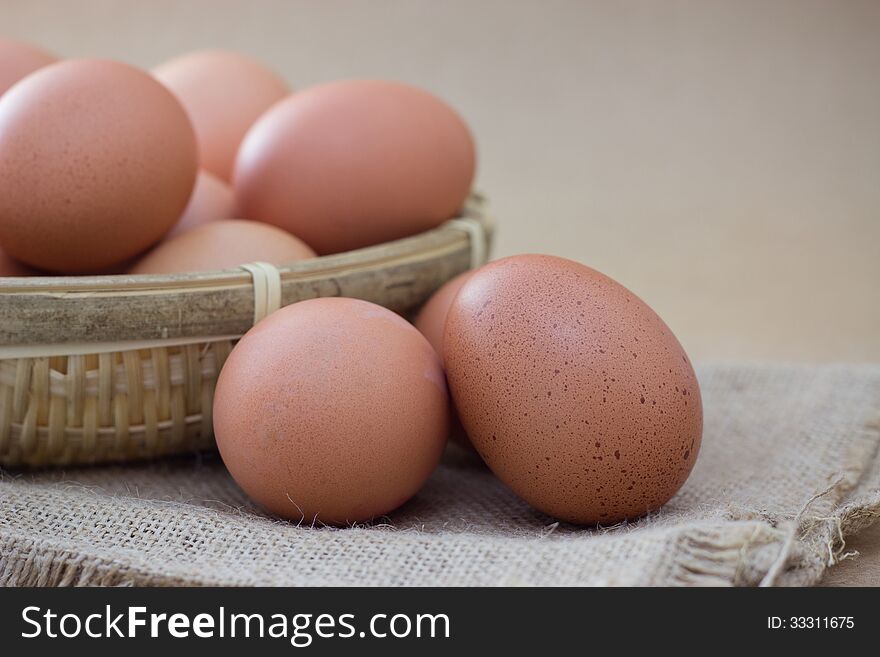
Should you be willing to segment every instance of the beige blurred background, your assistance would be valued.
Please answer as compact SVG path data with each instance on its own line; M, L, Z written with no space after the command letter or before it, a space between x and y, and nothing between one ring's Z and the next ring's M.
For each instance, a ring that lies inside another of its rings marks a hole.
M652 0L613 2L462 0L299 1L265 0L1 0L0 35L32 41L66 56L107 56L150 67L180 52L209 47L240 49L270 63L297 88L339 77L386 77L422 85L455 104L474 129L480 149L479 187L491 197L500 225L495 255L543 251L578 259L609 274L639 294L665 318L695 360L742 359L880 361L880 2L837 0ZM866 556L831 570L826 583L880 584L880 531L873 531L850 542Z
M742 1L452 1L112 0L4 0L0 5L0 34L33 41L66 56L108 56L150 67L179 52L206 47L236 48L266 60L298 88L335 77L391 77L424 86L452 102L473 126L480 148L479 187L490 196L501 225L495 255L542 251L578 259L611 275L639 294L665 318L695 359L850 360L880 360L880 2L827 0Z

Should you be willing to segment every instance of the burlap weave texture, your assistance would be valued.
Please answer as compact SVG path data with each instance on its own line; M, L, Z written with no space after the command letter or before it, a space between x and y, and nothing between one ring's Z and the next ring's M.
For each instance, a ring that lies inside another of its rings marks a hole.
M448 456L421 493L403 508L369 526L341 529L305 527L268 518L252 505L231 480L215 454L142 464L26 473L7 472L0 482L0 583L8 585L576 585L805 585L817 582L828 565L847 556L846 537L870 524L880 513L880 365L709 365L698 368L705 408L704 444L694 473L680 493L661 510L645 518L611 528L587 529L561 524L532 510L510 493L484 468L461 454Z

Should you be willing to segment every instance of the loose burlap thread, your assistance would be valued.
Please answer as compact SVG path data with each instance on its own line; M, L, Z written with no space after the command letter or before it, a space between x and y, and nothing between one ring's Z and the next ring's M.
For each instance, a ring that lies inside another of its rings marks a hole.
M216 455L210 454L133 465L5 474L0 482L0 583L10 585L808 585L817 582L826 568L844 558L857 558L846 547L846 540L880 516L880 365L711 365L698 368L705 408L705 430L702 450L693 474L681 491L662 509L642 519L608 528L581 528L560 523L528 507L508 491L480 464L462 453L450 453L418 496L397 511L368 525L342 529L301 526L272 519L253 506L231 480Z

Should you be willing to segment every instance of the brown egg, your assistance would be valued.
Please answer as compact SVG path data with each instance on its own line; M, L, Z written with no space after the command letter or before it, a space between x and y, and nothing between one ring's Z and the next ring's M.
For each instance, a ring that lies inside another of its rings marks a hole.
M234 52L214 50L185 54L169 61L154 70L154 75L178 97L186 109L194 125L198 140L202 168L227 181L231 179L236 153L243 137L254 122L271 106L289 93L286 83L265 65L250 57Z
M196 227L212 221L235 218L235 205L233 192L227 184L213 175L205 171L199 171L191 197L181 217L172 229L166 236L166 240Z
M173 273L216 270L230 268L257 261L278 265L315 257L314 251L299 239L276 227L245 220L234 220L226 219L208 223L185 232L161 243L130 269L131 274L146 274Z
M6 253L0 250L0 277L15 277L39 275L36 271L31 269L9 257Z
M448 281L435 292L421 308L414 321L414 325L426 338L441 358L443 358L443 345L445 324L449 308L453 300L471 273L471 271L460 274Z
M17 84L0 99L0 243L11 256L31 266L56 272L95 271L110 267L140 253L160 239L179 218L191 194L196 174L196 145L192 128L182 107L166 89L149 75L129 65L109 60L67 60L39 70Z
M448 399L440 361L426 340L409 323L385 308L363 301L344 298L322 298L300 302L270 315L245 335L226 361L217 384L212 415L219 452L234 479L250 497L276 515L306 523L344 524L365 521L390 512L412 497L422 486L439 461L446 440Z
M419 312L414 321L414 325L426 338L443 361L443 343L445 324L449 307L458 292L467 279L471 272L463 272L446 283L430 297ZM472 446L453 406L451 410L450 437L455 443L472 450Z
M21 79L33 72L57 61L57 57L32 45L6 39L0 39L0 96Z
M615 281L579 263L551 256L523 255L498 260L472 274L452 303L446 325L445 357L451 393L471 441L496 475L530 505L561 520L586 524L609 524L641 515L662 505L683 485L693 467L701 442L702 410L698 383L688 358L669 328L644 302Z
M407 236L432 228L459 212L469 192L475 169L474 145L468 127L448 105L425 91L393 81L339 81L306 89L273 106L249 131L238 154L233 184L239 209L250 218L277 225L303 238L320 254L341 252Z

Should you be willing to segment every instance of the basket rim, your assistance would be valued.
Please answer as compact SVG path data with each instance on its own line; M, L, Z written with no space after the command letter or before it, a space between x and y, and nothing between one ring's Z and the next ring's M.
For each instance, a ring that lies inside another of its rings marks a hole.
M252 323L255 298L253 273L239 267L213 271L167 274L10 277L0 277L0 358L14 358L23 346L156 341L175 339L182 343L243 334ZM333 254L277 266L284 306L302 299L324 296L359 296L359 280L382 278L383 293L394 298L388 306L400 310L411 306L416 295L424 298L424 283L418 280L426 273L445 280L484 261L486 253L477 243L489 244L495 230L485 197L473 192L457 217L437 227L412 236L338 254Z
M65 276L55 275L0 277L0 295L23 293L49 293L127 289L174 290L184 287L209 287L239 284L243 281L249 282L252 275L238 267L219 270L165 274L114 274ZM333 273L334 269L347 270L357 261L374 262L381 258L387 247L397 245L405 246L426 236L449 229L444 223L434 228L409 236L357 249L284 264L277 267L283 280L296 276L305 276L313 272L319 274ZM489 238L493 235L495 226L494 218L489 214L487 198L478 192L472 192L466 202L464 207L455 219L468 219L477 221Z

